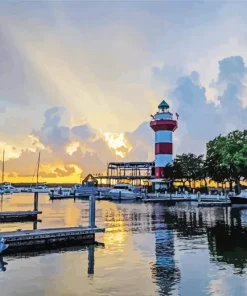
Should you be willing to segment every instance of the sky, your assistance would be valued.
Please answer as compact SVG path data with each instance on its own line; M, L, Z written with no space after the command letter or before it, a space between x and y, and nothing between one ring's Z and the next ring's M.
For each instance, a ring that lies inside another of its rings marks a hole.
M0 151L5 150L5 181L16 182L31 182L36 168L39 150L41 154L40 180L48 182L68 182L77 183L89 173L104 173L108 161L154 161L154 135L149 126L150 114L156 113L158 104L164 99L169 103L171 111L179 114L178 128L174 134L174 154L186 152L205 153L206 143L221 133L224 134L235 129L244 129L247 125L247 79L247 44L246 25L247 3L242 1L93 1L0 1Z

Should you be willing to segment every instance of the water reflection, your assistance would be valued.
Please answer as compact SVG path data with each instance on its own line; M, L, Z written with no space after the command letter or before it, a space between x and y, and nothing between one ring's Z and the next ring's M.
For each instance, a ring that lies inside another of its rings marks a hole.
M5 264L6 265L8 265L8 263L3 261L3 256L0 255L0 271L5 272L6 270Z
M213 261L223 262L232 265L240 275L246 272L244 270L247 265L247 228L243 226L241 214L241 209L231 209L230 214L230 223L226 220L216 222L215 226L207 228L208 245L211 257Z
M176 231L178 241L185 240L185 248L188 243L188 248L193 249L200 241L194 240L197 238L206 238L207 240L209 253L212 261L215 262L223 262L231 265L241 273L247 272L243 270L247 267L247 210L239 208L214 208L201 210L194 208L178 209L180 208L172 209L164 208L164 212L159 214L159 217L163 217L163 223L157 223L157 219L156 217L155 227L162 228L168 228L165 230L155 230L156 244L163 246L163 249L165 244L167 249L170 245L170 256L172 256L173 235L173 231ZM167 256L167 251L165 248L162 252L165 263ZM163 243L160 237L161 232L163 235ZM157 251L160 248L156 247Z
M86 252L87 250L88 256L88 267L87 271L90 276L94 275L95 261L95 248L104 248L104 244L100 243L96 243L95 245L91 245L86 247L73 247L61 248L53 249L52 251L38 252L40 251L30 252L20 253L5 257L7 261L9 257L12 261L14 259L12 258L20 259L27 258L44 256L48 254L56 254L68 252ZM9 264L3 260L3 255L0 255L0 271L6 271L6 269L5 265Z
M95 251L95 245L90 245L88 248L88 275L93 275L94 273L94 265L95 261L94 263L95 257L94 259Z
M162 219L164 209L160 207L154 207L154 213L153 218L155 222L154 226L155 240L155 252L156 262L152 266L152 275L155 279L158 289L159 295L169 295L173 289L174 285L177 284L180 278L180 273L178 268L176 265L174 257L175 253L174 242L174 231L171 224L167 224L167 215L163 215L165 219Z
M25 281L39 278L39 289L32 286L32 293L42 291L41 295L74 295L81 295L81 290L86 295L127 295L154 296L173 295L235 295L239 296L247 295L247 287L242 276L247 273L247 209L235 208L199 208L193 204L181 204L171 207L167 207L161 204L123 203L113 203L105 201L99 201L96 206L96 217L97 227L106 227L106 233L96 237L98 241L102 241L106 244L102 249L92 245L87 249L61 250L59 257L55 254L43 256L47 259L34 260L32 254L26 254L27 259L9 258L4 258L9 264L7 271L0 276L0 284L4 284L7 295L14 295L15 291L11 292L14 271L14 277L16 285L26 286L25 292L30 294L29 288ZM43 211L41 224L38 228L88 225L88 202L67 200L57 201L53 203L42 197L40 209ZM21 225L14 224L14 228L30 229L32 227L37 228L37 224L25 223ZM21 201L16 199L16 204L23 206L27 202L27 198ZM14 203L14 196L12 201L8 200L4 205L5 209ZM18 273L19 269L24 267L27 272L24 279L24 273ZM3 228L13 227L6 224ZM38 252L35 256L42 257Z

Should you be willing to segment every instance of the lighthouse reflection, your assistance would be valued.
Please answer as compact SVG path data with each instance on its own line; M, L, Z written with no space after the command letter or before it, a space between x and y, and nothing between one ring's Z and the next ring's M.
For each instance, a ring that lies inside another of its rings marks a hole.
M153 278L154 278L159 290L159 295L170 295L170 294L174 287L180 279L180 273L175 261L174 234L174 230L171 224L166 223L170 220L166 218L168 212L164 212L164 208L159 207L154 207L154 211L153 215L154 223L155 247L155 256L156 260L151 269Z

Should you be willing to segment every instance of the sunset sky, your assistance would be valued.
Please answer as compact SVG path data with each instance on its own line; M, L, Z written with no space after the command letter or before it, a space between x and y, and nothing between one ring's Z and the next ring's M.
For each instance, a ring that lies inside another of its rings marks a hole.
M206 142L221 133L225 133L237 128L242 129L247 127L247 103L246 82L247 43L246 26L247 2L194 1L80 1L0 1L0 150L5 149L6 157L5 167L6 175L5 181L16 182L24 182L31 181L38 160L38 151L41 151L41 165L40 172L41 180L48 182L80 182L80 177L90 173L103 172L108 161L150 161L154 160L153 133L149 126L150 115L156 112L158 104L164 99L170 104L172 112L179 114L179 127L174 136L174 145L175 153L189 152L204 153Z

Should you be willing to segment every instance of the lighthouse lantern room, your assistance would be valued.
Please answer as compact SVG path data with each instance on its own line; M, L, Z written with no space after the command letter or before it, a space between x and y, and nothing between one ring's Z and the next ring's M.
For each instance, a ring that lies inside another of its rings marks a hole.
M158 107L158 111L155 115L151 115L152 119L150 123L150 127L154 130L155 134L155 179L164 178L164 167L168 164L172 164L173 154L173 133L177 128L177 120L173 120L173 114L169 110L169 105L163 100Z

